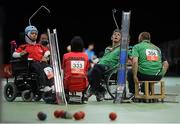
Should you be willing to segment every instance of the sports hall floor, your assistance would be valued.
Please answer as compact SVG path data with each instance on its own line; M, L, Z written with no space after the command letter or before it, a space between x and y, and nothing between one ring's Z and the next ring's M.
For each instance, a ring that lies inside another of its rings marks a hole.
M118 124L125 123L180 123L180 103L173 103L173 101L180 102L180 77L164 77L163 79L165 82L166 89L166 94L178 94L178 96L169 96L166 98L164 103L158 102L160 103L128 103L114 104L111 100L101 102L97 102L94 96L90 97L88 104L79 104L59 105L46 104L42 101L38 102L23 102L19 96L14 102L6 102L2 95L3 89L1 89L2 98L1 103L1 111L0 115L1 119L1 123L42 123L97 123L120 123ZM81 110L86 113L84 120L65 119L59 118L58 119L54 117L53 112L57 109L62 109L67 111L73 114L73 113ZM37 119L37 114L40 110L46 113L47 117L45 121L41 121ZM116 112L118 116L115 121L110 121L107 115L111 112ZM2 82L2 88L5 83L5 79Z

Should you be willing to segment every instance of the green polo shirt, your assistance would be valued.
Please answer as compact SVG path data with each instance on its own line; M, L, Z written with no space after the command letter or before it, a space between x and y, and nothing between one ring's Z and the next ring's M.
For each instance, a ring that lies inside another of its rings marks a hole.
M118 47L110 48L112 47L107 47L105 50L104 56L101 58L100 59L99 63L97 64L101 64L109 66L111 68L112 68L116 65L119 64L119 60L120 50L120 46L116 46Z
M132 57L138 57L138 72L143 73L141 74L151 75L155 75L159 73L159 75L162 75L161 69L162 70L161 53L160 49L156 46L152 44L149 40L145 40L143 41L142 41L133 47L132 52Z

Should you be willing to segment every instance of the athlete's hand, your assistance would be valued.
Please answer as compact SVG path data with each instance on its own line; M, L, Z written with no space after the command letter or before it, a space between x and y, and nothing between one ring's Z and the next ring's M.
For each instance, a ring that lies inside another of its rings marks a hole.
M44 62L46 62L47 64L48 61L46 57L43 57L41 61Z
M22 57L28 54L28 52L24 51L23 50L20 54L21 58Z

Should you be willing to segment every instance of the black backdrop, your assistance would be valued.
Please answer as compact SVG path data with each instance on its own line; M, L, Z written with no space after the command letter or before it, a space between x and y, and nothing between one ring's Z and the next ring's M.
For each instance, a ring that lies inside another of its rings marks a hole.
M71 38L75 35L80 35L84 40L86 48L89 42L95 42L95 50L96 54L104 49L107 45L111 44L110 38L112 32L116 27L112 17L112 8L117 8L116 18L120 28L121 24L121 11L131 11L131 24L130 29L131 41L131 45L136 44L138 35L142 31L149 31L152 35L152 40L155 44L159 44L170 40L174 40L180 38L179 30L180 28L180 19L179 8L175 6L177 3L169 2L159 4L154 1L144 1L134 2L126 0L111 0L103 1L87 0L81 1L77 0L55 1L40 1L36 0L24 1L11 1L6 0L0 4L3 11L3 17L4 22L2 28L3 43L3 47L4 63L8 63L10 56L10 47L9 42L14 39L20 44L24 43L24 37L23 35L25 26L28 26L28 18L43 4L52 11L49 15L43 8L31 21L32 25L35 25L38 29L40 33L46 31L47 27L51 29L55 28L57 29L61 56L66 52L66 47L70 42Z

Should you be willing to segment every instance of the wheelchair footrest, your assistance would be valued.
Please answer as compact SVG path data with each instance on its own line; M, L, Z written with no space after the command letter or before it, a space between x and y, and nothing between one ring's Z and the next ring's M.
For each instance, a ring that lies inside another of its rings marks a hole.
M69 98L69 103L81 103L82 101L82 97L78 95L70 95Z

